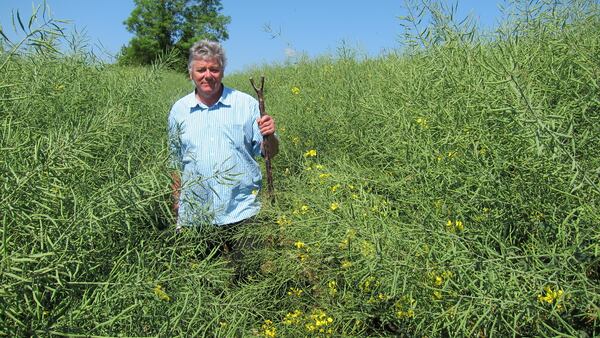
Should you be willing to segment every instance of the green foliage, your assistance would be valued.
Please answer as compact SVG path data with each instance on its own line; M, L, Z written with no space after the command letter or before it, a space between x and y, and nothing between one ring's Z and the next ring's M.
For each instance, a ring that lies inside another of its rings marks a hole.
M599 89L600 21L597 7L574 7L528 15L527 26L520 21L502 27L494 40L464 39L455 34L404 53L360 61L352 51L341 48L339 55L255 69L225 77L228 84L252 94L249 78L265 75L266 110L276 118L281 142L280 154L274 158L276 204L265 204L258 220L239 235L255 238L261 245L241 258L242 280L235 280L236 272L227 257L205 252L212 229L187 230L176 236L169 213L169 185L166 144L166 119L170 104L192 88L184 76L164 69L171 61L168 54L152 67L126 67L91 64L77 57L53 57L33 51L1 54L0 105L1 239L0 282L0 335L13 336L360 336L596 336L600 335L600 233L599 226L600 110Z
M135 34L127 46L123 48L119 57L119 62L123 64L149 65L164 53L173 53L174 50L179 56L178 69L183 69L188 51L193 43L201 39L208 39L218 41L226 40L228 36L226 28L231 19L219 13L222 9L221 0L165 0L161 1L141 0L135 0L136 6L129 17L124 23L129 31Z

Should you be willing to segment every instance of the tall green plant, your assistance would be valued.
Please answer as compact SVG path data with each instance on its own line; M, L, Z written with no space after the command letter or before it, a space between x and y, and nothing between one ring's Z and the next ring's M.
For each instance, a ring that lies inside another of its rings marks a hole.
M229 85L252 93L248 78L265 74L268 84L265 94L277 123L282 148L273 165L278 194L277 204L264 206L257 221L237 235L260 239L261 246L242 257L243 280L235 280L228 259L205 250L210 229L190 229L176 235L170 220L165 120L171 103L191 88L183 75L164 71L158 62L153 68L89 64L76 57L46 58L34 53L16 53L3 67L4 85L0 89L0 219L0 285L0 336L34 336L210 336L599 336L600 266L598 193L599 139L598 66L600 18L593 6L581 12L540 12L525 25L514 22L488 41L452 38L430 47L361 60L343 45L336 56L302 59L290 66L267 66L225 78Z

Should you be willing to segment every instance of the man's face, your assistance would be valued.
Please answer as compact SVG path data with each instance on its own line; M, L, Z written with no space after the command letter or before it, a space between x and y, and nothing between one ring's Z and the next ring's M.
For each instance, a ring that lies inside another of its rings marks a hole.
M190 71L190 78L194 83L197 89L197 94L201 100L206 101L211 104L218 99L220 95L221 83L223 76L223 70L217 59L207 59L205 60L196 60L192 61Z

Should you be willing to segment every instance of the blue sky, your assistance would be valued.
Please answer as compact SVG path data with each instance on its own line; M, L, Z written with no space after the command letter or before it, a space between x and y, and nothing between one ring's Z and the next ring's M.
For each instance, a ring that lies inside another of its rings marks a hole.
M385 51L400 48L399 40L402 30L398 17L406 14L402 0L384 0L374 1L367 5L362 1L336 0L312 0L292 1L270 0L222 0L225 15L229 15L232 19L228 29L230 38L223 43L228 55L228 73L234 72L265 63L281 63L294 55L305 54L311 57L328 54L335 55L337 48L344 44L358 50L361 55L376 56ZM134 6L133 0L46 0L53 18L70 20L69 28L84 32L88 42L96 54L107 60L133 37L126 29L123 22L130 14ZM503 0L458 0L458 17L462 18L468 14L472 14L483 27L494 27L500 15L499 5ZM0 23L4 31L9 33L13 31L10 15L11 11L18 9L25 21L32 14L32 5L42 4L43 0L0 0ZM276 33L276 37L265 31L266 26ZM456 1L446 1L452 5Z

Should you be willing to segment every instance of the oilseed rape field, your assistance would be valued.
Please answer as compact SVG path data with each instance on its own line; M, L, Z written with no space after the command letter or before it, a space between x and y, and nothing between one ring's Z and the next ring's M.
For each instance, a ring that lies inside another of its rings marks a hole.
M59 53L52 25L29 24L21 42L3 42L0 52L0 238L0 336L41 336L96 337L129 336L303 337L466 336L472 337L543 336L593 337L600 334L600 17L597 1L575 1L569 6L549 6L523 17L513 17L491 34L460 34L460 27L434 25L427 36L417 36L400 51L369 59L342 45L336 55L306 58L225 75L224 84L254 95L249 79L265 76L266 109L277 120L280 153L272 160L276 200L270 203L262 190L263 208L255 222L236 236L258 238L260 245L239 259L237 272L227 257L205 252L214 229L204 228L176 232L171 211L170 173L167 143L167 115L173 102L192 90L186 75L171 69L168 54L147 68L104 64L81 48Z

